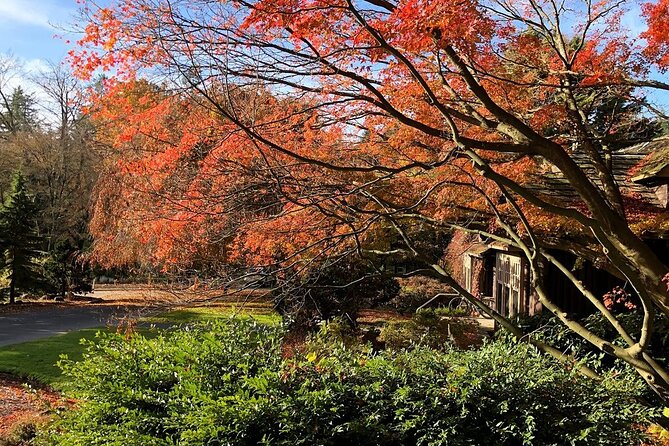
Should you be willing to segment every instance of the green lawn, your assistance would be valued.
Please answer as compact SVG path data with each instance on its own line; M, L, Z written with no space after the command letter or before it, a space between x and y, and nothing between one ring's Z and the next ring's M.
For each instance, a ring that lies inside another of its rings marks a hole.
M168 311L151 317L144 318L143 322L158 324L183 324L194 323L204 321L213 321L233 317L252 318L263 324L275 324L281 321L280 316L275 313L269 308L265 306L245 306L241 307L229 306L219 307L198 307Z
M61 354L66 354L71 359L81 359L85 346L81 345L80 339L90 340L95 338L96 333L105 328L94 328L81 330L65 334L3 347L0 347L0 371L33 378L45 384L50 385L55 388L62 388L65 383L65 377L61 375L60 369L55 365Z
M64 353L69 359L80 360L86 347L80 343L82 339L93 340L97 332L109 330L103 327L76 331L65 334L3 347L0 347L0 371L31 378L58 389L64 389L68 382L55 364ZM280 317L268 308L261 306L238 308L231 306L223 307L200 307L168 311L142 320L143 323L177 325L208 321L232 317L251 317L261 323L270 324L280 323ZM145 335L150 335L156 331L141 327L140 332Z

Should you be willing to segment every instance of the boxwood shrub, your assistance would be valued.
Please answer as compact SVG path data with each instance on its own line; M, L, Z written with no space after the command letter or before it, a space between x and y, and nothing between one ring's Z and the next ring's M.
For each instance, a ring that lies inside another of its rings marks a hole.
M150 340L138 335L129 339L108 334L91 344L83 361L76 363L65 361L61 365L75 385L76 408L63 413L39 439L42 444L77 445L534 445L627 445L642 442L645 422L656 414L638 400L644 386L632 376L607 375L601 383L586 379L536 353L528 346L497 342L486 343L481 349L436 351L426 347L376 353L365 347L345 345L323 329L301 355L283 359L281 355L281 328L258 325L251 321L231 320L213 325L166 333Z

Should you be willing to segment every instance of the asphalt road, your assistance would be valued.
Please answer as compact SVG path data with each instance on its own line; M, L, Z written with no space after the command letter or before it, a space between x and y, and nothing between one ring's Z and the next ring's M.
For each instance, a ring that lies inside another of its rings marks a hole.
M122 316L127 311L123 308L104 306L83 306L79 307L65 307L49 309L42 309L11 314L0 315L0 346L9 345L29 341L82 329L104 326L112 319Z

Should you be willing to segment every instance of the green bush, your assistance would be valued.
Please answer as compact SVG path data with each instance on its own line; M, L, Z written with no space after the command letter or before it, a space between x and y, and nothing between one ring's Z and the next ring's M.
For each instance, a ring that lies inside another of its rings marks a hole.
M409 351L374 353L358 346L350 349L325 327L301 356L283 360L280 355L281 330L238 320L199 329L165 334L154 339L104 336L98 344L91 344L85 360L79 363L63 362L63 367L76 386L77 409L65 413L41 437L41 443L67 445L348 445L618 445L638 443L643 435L643 423L655 413L636 400L644 385L632 377L608 376L599 384L568 371L524 345L489 343L479 350L438 352L422 346Z
M453 317L450 315L458 312L444 311L437 309L421 309L409 320L389 321L382 329L379 337L380 341L385 343L386 348L395 350L409 348L419 345L425 346L435 349L444 349L454 346L465 348L480 343L482 334L479 324L474 320L457 316Z
M445 317L468 317L469 315L467 310L463 308L436 307L433 310L437 315Z
M611 356L604 353L566 327L559 319L549 313L536 316L524 318L517 321L525 333L532 333L532 336L586 361L588 365L598 370L606 370L623 367L623 362ZM658 314L654 323L654 332L649 347L649 353L664 366L669 365L669 319ZM617 332L601 313L596 313L582 319L581 323L591 331L601 337L621 346L628 347ZM639 312L617 314L616 316L628 333L639 333L642 325L643 315ZM501 329L498 333L498 338L508 341L513 337Z

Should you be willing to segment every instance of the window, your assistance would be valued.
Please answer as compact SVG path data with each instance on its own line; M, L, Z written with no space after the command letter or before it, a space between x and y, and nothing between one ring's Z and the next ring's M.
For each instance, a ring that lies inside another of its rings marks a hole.
M465 254L463 258L463 269L464 287L467 291L472 292L472 256Z
M504 316L514 316L525 311L522 299L522 263L520 257L502 253L498 253L496 261L495 278L495 295L497 307Z

